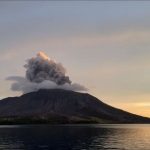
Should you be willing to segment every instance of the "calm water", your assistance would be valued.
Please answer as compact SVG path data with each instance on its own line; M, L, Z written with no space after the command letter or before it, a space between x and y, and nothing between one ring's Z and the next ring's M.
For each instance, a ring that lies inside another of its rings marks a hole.
M0 149L5 150L62 150L117 150L150 150L150 125L122 125L116 124L118 125L32 125L10 126L0 126Z

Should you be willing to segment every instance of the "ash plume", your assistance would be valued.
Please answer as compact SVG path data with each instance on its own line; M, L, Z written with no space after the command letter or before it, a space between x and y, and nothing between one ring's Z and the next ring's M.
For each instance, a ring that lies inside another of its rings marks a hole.
M12 84L11 89L14 91L22 91L23 93L27 93L39 90L40 89L63 89L77 91L88 91L86 90L88 89L81 85L76 83L72 83L68 76L66 76L66 70L61 63L57 63L53 60L48 57L47 55L42 52L39 52L36 57L32 57L32 58L27 60L27 62L24 66L26 69L26 75L25 77L13 76L8 77L7 80L9 80L16 81Z
M29 81L39 83L43 81L48 80L52 81L59 85L62 85L66 83L70 84L71 82L68 76L65 76L66 70L62 65L61 63L57 63L52 60L49 59L43 52L39 52L36 57L34 57L28 60L26 66L25 64L26 72L26 77Z

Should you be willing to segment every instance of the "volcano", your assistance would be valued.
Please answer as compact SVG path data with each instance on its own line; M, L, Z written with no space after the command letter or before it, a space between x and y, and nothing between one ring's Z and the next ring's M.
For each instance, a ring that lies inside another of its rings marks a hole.
M53 89L45 90L47 89L42 89L38 91L25 94L19 97L10 97L0 100L0 124L19 124L46 123L50 124L57 123L55 124L63 123L67 124L68 123L150 123L150 118L144 117L127 112L104 103L102 101L91 95L86 93L81 93L67 90L59 89Z

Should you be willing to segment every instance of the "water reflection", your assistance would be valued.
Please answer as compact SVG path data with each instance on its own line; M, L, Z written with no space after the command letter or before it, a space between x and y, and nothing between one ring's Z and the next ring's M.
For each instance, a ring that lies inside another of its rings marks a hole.
M150 125L60 125L56 126L44 125L37 125L35 126L0 126L0 149L7 150L11 149L20 150L44 150L48 149L53 150L106 150L104 149L113 150L132 150L149 150L150 145L149 141L150 137Z

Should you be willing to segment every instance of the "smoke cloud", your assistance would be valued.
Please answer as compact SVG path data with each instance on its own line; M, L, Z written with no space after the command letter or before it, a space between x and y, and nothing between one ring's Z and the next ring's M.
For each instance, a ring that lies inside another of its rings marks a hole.
M64 75L66 74L66 70L61 63L57 63L53 60L50 59L47 55L42 52L38 52L37 56L27 60L27 62L24 66L26 69L26 75L25 77L15 76L11 76L7 78L7 80L16 81L11 85L11 89L14 91L22 91L23 93L27 93L35 91L37 91L40 89L63 89L75 91L88 91L86 90L88 89L81 85L76 83L72 83L68 76Z
M62 85L66 83L70 84L71 82L68 76L65 76L66 71L62 64L54 62L54 61L49 59L43 52L39 52L37 55L37 57L29 59L26 65L25 64L26 72L26 77L29 81L38 83L42 82L46 80L49 80L54 82L59 85Z

